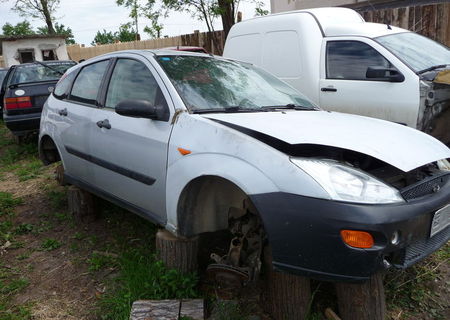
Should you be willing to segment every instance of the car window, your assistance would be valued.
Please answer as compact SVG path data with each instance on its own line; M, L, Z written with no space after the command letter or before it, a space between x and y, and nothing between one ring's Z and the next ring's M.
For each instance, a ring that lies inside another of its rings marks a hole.
M60 62L58 63L44 63L45 65L38 64L34 64L20 65L16 68L13 74L8 83L8 85L15 84L36 82L40 82L58 80L65 71L76 64L73 62Z
M0 85L1 85L3 81L6 76L7 72L7 70L0 70Z
M327 44L326 60L327 78L332 79L357 80L374 80L366 78L366 74L368 67L377 67L392 68L391 63L372 47L364 43L357 41L329 41Z
M67 73L63 75L57 84L55 88L53 93L56 98L60 99L65 98L66 94L67 94L71 84L73 81L77 73L76 72L72 72L68 74Z
M151 102L152 105L167 105L161 91L155 79L149 69L142 63L138 61L130 59L119 59L116 64L112 74L107 93L105 107L114 108L120 102L127 99L145 100Z
M83 68L78 75L75 81L70 95L70 99L72 100L95 105L97 97L103 76L109 64L109 60L105 60L95 63L91 64Z

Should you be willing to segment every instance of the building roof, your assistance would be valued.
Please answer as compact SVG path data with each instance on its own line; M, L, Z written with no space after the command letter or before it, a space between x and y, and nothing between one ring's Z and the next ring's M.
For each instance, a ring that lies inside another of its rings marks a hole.
M0 41L11 41L27 39L35 39L54 38L62 38L64 39L68 36L61 34L56 34L50 35L44 34L46 35L40 34L35 34L31 35L27 35L7 36L0 36Z

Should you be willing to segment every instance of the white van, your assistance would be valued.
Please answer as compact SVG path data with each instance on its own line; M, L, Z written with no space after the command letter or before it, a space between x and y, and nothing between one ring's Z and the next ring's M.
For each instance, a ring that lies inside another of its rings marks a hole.
M450 53L447 47L410 31L384 24L367 23L356 11L345 8L317 8L259 17L236 24L229 33L224 50L224 57L242 60L263 67L305 94L313 101L324 109L356 114L388 120L409 126L431 134L447 144L450 144L450 133L448 129L450 121L450 70L446 70L450 63Z

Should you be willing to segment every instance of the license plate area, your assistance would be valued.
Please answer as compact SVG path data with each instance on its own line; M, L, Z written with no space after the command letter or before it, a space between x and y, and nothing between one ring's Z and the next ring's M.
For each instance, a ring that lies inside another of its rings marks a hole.
M435 212L433 218L431 226L430 237L432 237L450 225L450 204Z

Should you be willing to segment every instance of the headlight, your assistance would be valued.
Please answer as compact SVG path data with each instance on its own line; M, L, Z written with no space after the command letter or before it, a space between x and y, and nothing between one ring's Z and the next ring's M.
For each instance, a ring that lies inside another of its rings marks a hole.
M375 178L363 172L356 169L331 160L323 160L299 158L291 158L292 162L303 170L319 183L329 194L332 199L342 201L373 204L378 203L395 203L404 201L399 192L394 188L389 186Z

